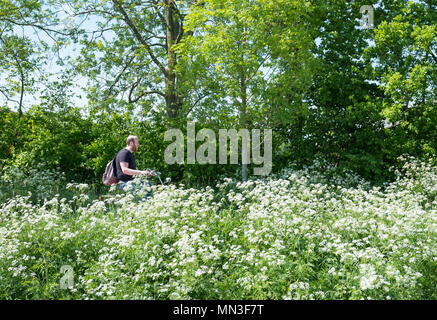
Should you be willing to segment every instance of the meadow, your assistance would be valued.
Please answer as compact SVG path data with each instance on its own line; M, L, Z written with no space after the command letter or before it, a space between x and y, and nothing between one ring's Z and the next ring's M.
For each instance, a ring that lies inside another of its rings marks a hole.
M433 162L407 158L402 167L391 169L395 179L376 186L349 172L338 173L324 161L316 161L310 166L299 169L290 168L263 178L253 178L243 183L234 178L224 178L215 186L196 188L181 185L153 186L154 196L146 201L135 201L135 195L108 188L104 198L87 184L67 182L61 173L40 168L26 170L9 166L2 171L0 189L0 299L437 299L437 169ZM60 284L65 275L60 270L66 265L72 268L72 286L64 289Z

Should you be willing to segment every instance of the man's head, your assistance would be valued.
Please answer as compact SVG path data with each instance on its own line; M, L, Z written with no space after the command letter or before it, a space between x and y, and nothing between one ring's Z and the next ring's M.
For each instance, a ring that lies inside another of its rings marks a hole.
M139 141L137 136L130 135L127 139L126 142L126 147L129 148L131 152L136 152L138 149L139 145Z

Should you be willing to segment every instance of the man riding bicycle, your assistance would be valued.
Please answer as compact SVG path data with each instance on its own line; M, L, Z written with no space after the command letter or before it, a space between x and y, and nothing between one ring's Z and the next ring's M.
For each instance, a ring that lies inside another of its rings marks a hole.
M119 151L115 158L116 174L119 183L116 187L124 191L128 182L133 180L134 176L138 176L145 175L149 177L153 176L155 171L141 170L136 170L136 162L133 153L137 152L139 145L139 141L137 136L130 135L126 141L126 147ZM134 182L132 182L132 191L138 192L144 184L144 182L138 185ZM151 194L150 192L146 196L147 199ZM152 186L150 183L146 183L150 186Z

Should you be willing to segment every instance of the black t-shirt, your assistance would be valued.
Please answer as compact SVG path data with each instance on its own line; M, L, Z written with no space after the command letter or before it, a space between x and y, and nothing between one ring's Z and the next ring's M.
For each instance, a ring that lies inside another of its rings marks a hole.
M128 168L136 170L136 164L135 159L132 153L128 150L124 148L117 154L115 164L116 162L116 166L117 178L120 181L126 182L134 179L132 175L124 175L121 169L120 162L124 162L128 163Z

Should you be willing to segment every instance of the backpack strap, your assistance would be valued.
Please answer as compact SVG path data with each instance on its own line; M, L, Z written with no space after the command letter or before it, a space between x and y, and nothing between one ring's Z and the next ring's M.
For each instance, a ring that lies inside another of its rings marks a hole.
M113 168L115 176L117 176L117 172L116 161L116 156L115 156L112 161Z

